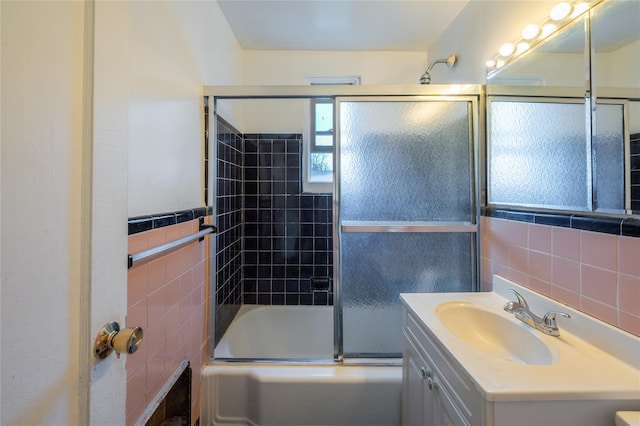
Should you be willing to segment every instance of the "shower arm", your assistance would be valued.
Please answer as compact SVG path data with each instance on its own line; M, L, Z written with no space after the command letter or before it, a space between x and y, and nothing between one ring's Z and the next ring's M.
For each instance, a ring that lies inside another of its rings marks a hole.
M437 64L443 63L447 63L447 59L445 58L441 59L439 59L432 62L428 67L426 71L428 73L430 73L433 67Z
M454 66L457 61L457 57L454 55L447 56L449 57L436 60L431 63L423 74L420 79L420 84L430 84L431 80L430 73L432 69L436 64L445 63L450 68Z

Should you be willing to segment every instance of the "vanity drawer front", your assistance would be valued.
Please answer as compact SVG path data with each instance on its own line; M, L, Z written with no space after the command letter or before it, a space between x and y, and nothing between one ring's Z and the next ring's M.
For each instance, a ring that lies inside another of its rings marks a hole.
M450 390L450 397L454 405L458 406L460 411L469 424L476 425L481 425L483 422L485 404L479 392L468 378L459 372L464 370L461 366L453 361L442 349L425 331L418 320L409 312L405 310L405 331L418 345L420 350L424 352L434 366L440 381L444 381Z

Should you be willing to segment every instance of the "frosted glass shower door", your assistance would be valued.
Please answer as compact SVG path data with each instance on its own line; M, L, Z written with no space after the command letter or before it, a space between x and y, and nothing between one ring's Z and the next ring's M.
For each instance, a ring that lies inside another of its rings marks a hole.
M476 247L475 156L472 115L477 105L472 98L432 98L364 98L340 99L336 102L338 123L336 196L338 213L337 230L339 242L338 258L337 299L340 306L342 328L338 332L338 352L345 357L398 357L402 350L402 323L400 293L470 291L476 287Z

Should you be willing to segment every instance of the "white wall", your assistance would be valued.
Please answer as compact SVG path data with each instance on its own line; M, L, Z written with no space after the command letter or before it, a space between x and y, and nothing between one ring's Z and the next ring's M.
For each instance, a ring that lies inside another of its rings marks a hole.
M1 67L2 105L1 166L2 222L1 251L2 272L1 305L2 370L1 387L2 424L78 424L78 381L81 371L79 359L79 330L82 319L79 300L80 268L81 163L82 143L84 7L82 2L23 2L1 1L2 58Z
M595 77L597 85L601 87L625 87L640 88L640 40L636 40L610 52L596 53L595 62Z
M636 40L608 53L600 53L596 54L595 73L596 82L599 87L618 87L640 89L640 40ZM629 114L629 125L631 134L640 132L640 101L637 100L630 103Z
M404 52L330 51L244 51L244 82L248 85L306 85L305 75L362 75L362 85L397 84L409 84L418 83L420 76L426 67L426 52Z
M129 156L128 217L188 209L203 206L203 112L202 85L237 85L242 83L242 60L240 48L216 1L176 1L172 2L129 2L131 11L129 121Z
M326 51L244 51L244 84L249 85L307 85L306 75L361 75L361 85L372 85L417 84L427 65L426 52ZM304 108L303 101L281 101L253 101L243 103L244 120L240 123L232 122L244 133L260 132L302 132Z
M242 81L240 49L215 2L95 2L95 46L86 43L93 27L93 14L84 15L93 2L43 2L1 1L0 10L2 44L0 82L2 90L0 155L2 267L0 353L2 360L0 424L124 424L125 357L92 363L90 401L84 386L94 335L105 321L126 322L126 220L128 216L202 206L202 85L207 84L238 84ZM152 159L136 156L136 150L152 150ZM166 177L151 183L143 181L150 173ZM92 279L90 294L84 291L83 279ZM93 188L83 186L83 176L92 178ZM181 148L169 164L166 159L175 154L174 146ZM146 189L129 194L126 187ZM93 264L87 276L87 255ZM89 57L94 55L95 75L92 66ZM132 213L126 205L131 200Z

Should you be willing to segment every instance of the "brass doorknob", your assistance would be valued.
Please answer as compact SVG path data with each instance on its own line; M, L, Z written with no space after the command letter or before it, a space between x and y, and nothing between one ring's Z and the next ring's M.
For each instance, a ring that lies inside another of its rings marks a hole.
M132 354L137 351L143 339L143 331L141 327L129 328L125 328L121 330L118 322L111 322L104 325L96 337L94 344L94 355L96 358L103 359L110 355L114 350L119 358L120 353Z

